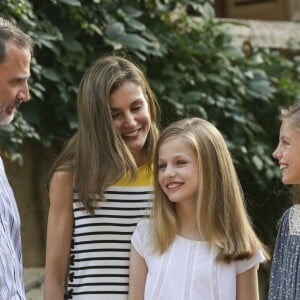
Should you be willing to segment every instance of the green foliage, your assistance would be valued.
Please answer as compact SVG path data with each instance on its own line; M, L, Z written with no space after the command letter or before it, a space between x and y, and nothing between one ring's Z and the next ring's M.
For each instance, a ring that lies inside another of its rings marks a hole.
M162 127L177 119L189 116L200 116L213 122L224 134L234 158L246 195L251 198L249 208L257 212L272 205L268 198L271 194L270 188L279 178L278 169L272 160L271 155L277 141L279 123L278 116L280 107L289 105L300 98L300 56L292 55L288 58L276 51L247 44L241 49L233 44L226 22L215 19L211 5L200 5L199 1L185 0L178 1L168 0L55 0L47 1L31 0L1 0L0 5L0 14L14 21L34 38L36 45L35 57L32 66L31 92L32 100L30 104L22 105L19 114L13 124L0 128L0 138L2 147L16 158L20 158L18 148L26 138L37 138L45 147L49 147L68 138L77 127L76 110L76 95L79 81L85 69L96 57L109 52L126 53L143 66L162 107ZM290 41L290 55L297 45L297 41ZM202 18L194 17L201 14Z

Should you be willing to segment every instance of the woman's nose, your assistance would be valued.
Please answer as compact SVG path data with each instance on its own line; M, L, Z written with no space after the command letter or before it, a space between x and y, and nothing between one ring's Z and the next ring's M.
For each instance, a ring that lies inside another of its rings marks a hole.
M136 124L136 121L134 116L130 113L128 113L127 115L126 113L125 120L125 125L130 126L132 126Z

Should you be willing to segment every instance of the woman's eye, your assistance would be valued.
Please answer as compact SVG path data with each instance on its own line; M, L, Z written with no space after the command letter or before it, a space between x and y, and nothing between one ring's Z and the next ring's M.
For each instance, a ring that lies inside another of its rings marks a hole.
M186 164L186 161L182 160L181 160L177 161L178 166L179 165L183 165Z
M115 119L119 117L121 115L118 113L112 113L112 118Z
M158 164L158 169L164 169L166 166L166 164L162 163L160 164Z

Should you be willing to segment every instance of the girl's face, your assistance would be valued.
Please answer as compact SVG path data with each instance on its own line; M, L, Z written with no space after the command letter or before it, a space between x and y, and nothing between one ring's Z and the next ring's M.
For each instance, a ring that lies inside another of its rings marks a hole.
M145 159L143 149L150 129L151 119L147 101L141 87L133 82L127 81L110 95L110 104L112 116L116 128L120 131L122 139L123 139L133 156L138 166L139 165L143 164Z
M280 131L279 142L277 147L273 153L273 157L278 160L280 168L282 175L282 182L285 184L300 184L300 129L297 129L291 125L291 122L287 119L283 119L281 125Z
M173 202L177 205L195 205L199 186L198 163L196 155L190 145L188 145L184 139L175 137L173 138L169 138L161 144L158 154L158 181L162 189L171 202Z

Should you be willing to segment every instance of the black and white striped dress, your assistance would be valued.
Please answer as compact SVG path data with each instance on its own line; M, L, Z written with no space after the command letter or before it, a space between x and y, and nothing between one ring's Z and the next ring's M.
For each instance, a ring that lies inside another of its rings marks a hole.
M135 181L129 183L125 178L107 189L105 194L107 201L103 202L99 202L99 208L96 209L94 215L89 214L78 200L78 194L74 192L73 212L74 210L74 226L70 256L69 280L68 285L66 299L87 300L85 299L122 300L127 300L128 288L129 264L130 244L131 236L135 228L138 221L148 216L153 197L153 179L146 166L141 166L138 171L138 176Z

